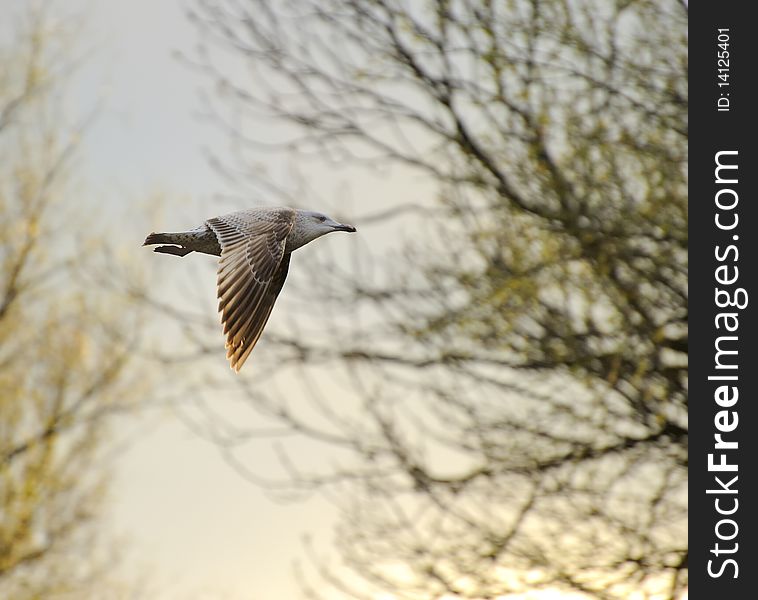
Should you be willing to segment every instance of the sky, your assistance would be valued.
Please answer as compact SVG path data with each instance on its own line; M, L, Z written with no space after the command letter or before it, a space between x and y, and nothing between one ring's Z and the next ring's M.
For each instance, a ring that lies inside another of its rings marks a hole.
M295 598L298 589L292 578L292 559L302 552L302 536L307 532L328 544L331 520L329 506L319 499L293 505L277 505L259 489L241 479L224 462L214 447L199 438L170 413L147 410L142 416L119 422L119 437L129 440L116 461L110 505L102 534L123 547L120 574L126 579L145 579L145 598L161 600L207 598L230 600L253 598L250 589L265 590L265 598ZM224 184L205 159L205 150L222 148L224 136L200 117L199 90L208 83L176 58L176 51L190 53L196 42L195 31L185 17L184 3L174 0L59 0L52 4L82 28L77 45L86 55L70 90L69 106L72 116L97 106L98 116L81 141L77 170L90 192L100 199L100 218L121 245L139 247L145 234L122 219L149 203L149 198L157 193L184 199L181 215L173 215L177 227L194 226L217 213L213 196ZM25 0L0 0L3 12L19 15L25 8ZM208 281L209 294L214 294L212 279ZM145 251L144 258L152 260L156 256ZM144 224L147 218L134 219Z
M308 533L320 548L330 547L334 515L329 503L318 497L295 504L278 504L229 468L212 445L202 440L171 414L157 410L120 422L120 437L130 440L116 460L111 501L103 534L124 547L120 572L126 580L145 579L150 600L297 598L299 589L293 578L293 560L304 557L303 538ZM149 197L160 194L182 199L181 211L161 217L172 221L169 229L195 226L215 214L219 206L217 195L226 184L207 162L206 151L223 152L227 142L224 135L201 117L200 89L208 89L208 81L176 58L176 52L191 53L197 42L196 32L185 16L186 2L175 0L60 0L52 4L63 8L82 27L80 46L87 55L69 93L72 113L97 105L98 117L82 141L78 168L92 193L101 199L101 219L119 244L138 249L146 233L123 219L149 205ZM349 188L363 207L386 209L390 202L416 201L428 191L418 181L397 177L382 181L351 181ZM311 185L337 191L344 183L337 174L315 174ZM0 0L0 6L18 14L27 0ZM169 296L172 288L163 285L157 292ZM382 235L382 243L392 243L393 235ZM214 294L212 278L207 289L210 300ZM152 253L144 252L146 261L156 258ZM146 223L142 215L134 223Z
M156 256L140 247L149 217L150 198L159 195L175 199L181 210L157 216L165 220L168 231L192 227L221 211L217 193L225 189L224 181L208 164L207 151L223 152L228 143L223 134L201 117L200 91L209 87L208 81L180 61L176 53L191 54L197 42L196 32L184 14L188 3L177 0L51 0L56 14L67 15L68 23L80 31L75 45L84 58L68 91L68 112L73 120L96 108L97 116L82 138L75 170L86 186L87 196L96 198L97 222L118 247L138 251L137 260L155 261ZM119 422L118 438L126 441L115 463L109 508L102 533L105 540L120 547L121 560L117 575L127 581L144 581L144 599L157 600L299 598L299 588L293 578L293 561L304 557L303 536L310 535L319 549L330 547L334 510L320 497L294 504L277 504L262 491L239 477L223 460L216 449L189 430L185 424L167 411L149 410ZM387 208L387 197L404 202L399 190L413 193L415 182L394 179L379 186L356 183L362 206ZM341 189L345 181L324 172L308 183L323 189ZM26 0L0 0L6 14L20 15L28 8ZM155 291L163 300L172 301L172 286L164 285ZM212 308L215 279L208 270L207 294ZM13 19L0 24L0 35L12 35Z

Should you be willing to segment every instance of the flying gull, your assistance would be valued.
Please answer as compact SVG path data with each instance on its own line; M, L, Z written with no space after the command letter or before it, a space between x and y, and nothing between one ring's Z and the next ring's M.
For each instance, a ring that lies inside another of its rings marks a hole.
M228 358L232 369L239 371L259 339L286 278L292 252L323 235L335 231L356 232L355 226L337 222L322 213L283 207L265 207L240 211L209 219L193 230L171 233L150 233L143 245L166 244L155 247L153 251L182 257L192 252L197 252L220 256L217 279L217 293Z

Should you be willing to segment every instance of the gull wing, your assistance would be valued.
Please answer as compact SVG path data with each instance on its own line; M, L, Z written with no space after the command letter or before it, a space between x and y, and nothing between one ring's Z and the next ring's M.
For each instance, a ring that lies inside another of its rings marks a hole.
M233 369L239 371L260 337L274 304L287 276L290 256L284 254L287 238L293 227L295 212L288 209L277 211L244 211L210 219L206 222L216 235L221 246L217 282L217 295L226 342L227 356Z

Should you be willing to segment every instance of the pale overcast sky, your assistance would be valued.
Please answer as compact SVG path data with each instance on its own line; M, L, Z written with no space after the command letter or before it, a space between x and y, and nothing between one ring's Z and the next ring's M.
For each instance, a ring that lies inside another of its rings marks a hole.
M224 190L224 181L209 167L204 150L223 153L228 143L223 134L200 118L199 90L209 83L175 58L177 52L192 54L198 37L184 13L187 2L179 0L53 0L56 11L72 15L82 28L79 48L89 52L71 89L70 109L74 115L99 103L99 116L82 141L78 167L88 193L101 203L103 225L119 247L134 249L136 259L154 262L157 256L140 247L148 216L140 214L148 197L159 192L181 200L181 213L165 215L167 230L192 227L228 208L213 197ZM140 598L159 600L299 598L299 589L293 578L293 560L304 557L302 538L307 532L321 549L329 549L332 535L332 510L321 498L283 506L272 502L261 490L244 481L225 464L214 447L196 437L173 416L148 413L142 420L122 420L121 433L132 441L117 463L110 514L102 534L124 542L124 578L147 577L147 591ZM394 178L379 185L356 183L351 192L360 194L363 213L388 206L387 197L400 204L405 200L398 190L413 190L415 183ZM311 181L319 190L344 186L345 181L328 173ZM162 270L185 272L190 265L157 257ZM208 308L214 310L215 277L209 268L207 282ZM24 11L26 0L0 0L13 14ZM232 377L221 352L215 365ZM171 299L171 292L162 280L161 298ZM241 376L255 375L250 363ZM270 327L281 317L274 313ZM192 256L202 263L212 259Z
M331 534L328 507L317 498L310 502L284 506L276 505L257 488L245 482L222 461L215 448L199 439L174 417L149 414L143 420L120 422L132 443L117 462L111 509L102 534L124 542L124 578L147 577L147 590L141 598L153 600L207 599L296 598L298 589L292 578L292 560L302 553L301 536L313 532L327 546ZM191 52L196 42L195 32L183 13L186 3L178 0L60 0L52 2L55 11L78 16L82 29L79 49L91 51L72 87L71 112L76 113L100 103L100 115L83 140L77 168L91 193L102 199L104 226L111 228L119 243L128 244L133 237L137 259L154 260L155 255L139 247L146 232L122 220L155 192L189 199L168 229L194 225L216 213L212 196L223 183L208 165L202 149L221 149L225 141L220 133L197 117L200 104L197 91L207 82L175 59L174 51ZM0 0L4 14L17 15L26 9L27 0ZM213 296L215 277L208 278L208 293ZM147 217L134 218L144 226Z
M122 426L133 441L118 460L111 509L103 534L125 542L124 577L147 576L149 591L139 598L162 600L224 599L223 600L300 598L292 569L293 560L303 557L302 535L311 533L320 549L330 548L332 515L329 505L318 497L303 503L278 505L230 469L212 446L196 437L174 417L149 414L140 420L124 421ZM52 5L80 16L82 26L81 48L92 50L71 91L74 111L100 103L100 117L82 142L79 169L88 185L102 198L104 217L116 240L130 247L132 240L138 260L155 260L155 256L139 247L146 232L122 219L143 207L144 199L157 192L187 199L180 214L173 214L167 230L196 225L217 213L214 195L224 189L224 183L208 165L202 150L209 148L222 153L227 141L221 133L197 117L200 107L198 92L208 82L174 58L176 50L191 54L197 40L181 0L59 0ZM351 193L360 198L360 212L387 207L389 197L394 202L418 201L425 191L419 182L396 177L382 182L351 182ZM23 10L27 0L0 0L8 15ZM315 186L341 186L336 177L325 173ZM207 283L211 310L214 293L212 271ZM391 243L392 236L384 236L376 242ZM225 369L224 356L220 355L217 362ZM148 218L143 216L134 220L142 225ZM240 376L248 376L252 370L249 366Z

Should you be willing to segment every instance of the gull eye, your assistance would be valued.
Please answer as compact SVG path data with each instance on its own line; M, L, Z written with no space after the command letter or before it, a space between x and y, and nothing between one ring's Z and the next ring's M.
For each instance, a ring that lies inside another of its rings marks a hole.
M326 218L325 216L321 215L322 216L318 216L317 219L320 222L325 222Z

